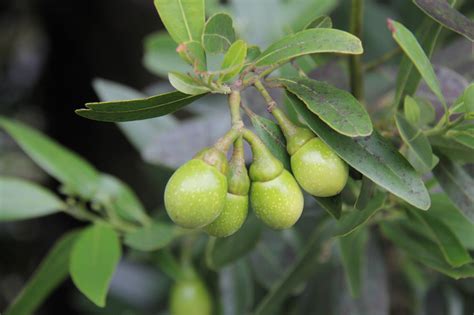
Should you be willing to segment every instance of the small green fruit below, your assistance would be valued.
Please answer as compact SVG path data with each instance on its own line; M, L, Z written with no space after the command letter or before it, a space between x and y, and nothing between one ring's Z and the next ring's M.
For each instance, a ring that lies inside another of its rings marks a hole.
M248 196L241 196L227 193L226 203L223 210L217 219L207 226L203 228L208 234L217 237L226 237L231 235L238 231L244 223L247 216L248 210Z
M304 205L304 201L302 192L294 178L288 171L283 170L280 175L271 180L263 182L253 182L250 191L250 202L257 216L270 227L276 229L284 229L289 228L295 224L300 217L302 213Z
M171 289L170 304L170 311L171 315L212 315L212 300L210 294L202 281L198 279L194 279L192 280L185 280L175 283Z
M313 138L296 151L291 157L291 165L292 171L296 179L303 189L313 196L324 197L333 196L341 192L347 182L348 176L348 165L341 159L323 142L318 138Z
M172 176L166 186L164 197L166 211L172 220L178 225L185 228L201 228L211 223L217 218L224 208L227 194L227 183L226 176L220 172L217 168L208 164L202 160L197 159L193 159L181 166Z

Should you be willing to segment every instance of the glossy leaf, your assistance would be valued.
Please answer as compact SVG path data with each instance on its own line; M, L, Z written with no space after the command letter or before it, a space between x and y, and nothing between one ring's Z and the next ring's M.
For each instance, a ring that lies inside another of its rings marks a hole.
M198 41L200 42L205 22L205 17L204 0L155 0L154 3L157 10L164 25L171 36L177 43L181 43L191 41Z
M359 39L351 34L340 30L319 28L302 31L285 37L279 40L266 49L255 62L257 66L266 66L284 63L293 58L307 54L320 53L326 53L361 54L363 51L362 45Z
M411 148L414 153L416 158L423 167L419 170L422 174L428 172L432 169L433 163L433 154L432 149L430 143L428 139L421 130L413 126L404 116L399 113L398 112L395 116L396 124L401 137L406 145Z
M177 91L172 92L141 99L128 100L122 101L115 101L91 103L86 104L87 109L82 109L76 110L77 114L83 117L95 120L113 122L120 122L146 119L166 115L174 112L188 105L204 95L197 95L191 96Z
M97 224L82 231L72 249L70 261L70 273L73 281L77 288L90 300L100 307L104 307L107 293L112 276L120 259L121 255L120 241L117 234L111 227L101 224Z
M440 161L437 167L432 171L440 185L453 202L454 202L468 219L474 222L474 179L459 165L443 157L440 157Z
M474 22L450 6L448 2L444 0L414 0L413 2L422 10L428 15L439 23L448 28L464 36L471 41L474 41Z
M427 210L430 205L430 198L423 181L411 166L389 142L375 131L370 136L366 137L352 138L344 136L334 131L316 116L308 110L304 104L295 97L291 97L292 103L294 107L309 127L328 145L343 159L351 166L377 184L416 207Z
M78 236L78 231L73 231L67 233L57 240L53 247L49 251L21 291L5 311L4 315L28 315L33 314L42 303L62 282L66 280L69 274L69 262L71 250Z
M0 127L4 129L20 146L31 159L50 175L66 186L67 190L87 199L92 197L95 193L99 182L99 175L93 166L81 157L38 131L19 122L0 117Z
M55 213L66 208L66 205L55 195L46 189L34 183L18 178L0 176L0 221L6 221L30 219Z
M369 115L365 109L352 94L346 91L338 89L324 82L305 78L280 78L275 81L283 84L288 90L306 104L307 108L333 129L342 134L352 137L370 135L373 130L372 124Z
M393 20L389 20L388 23L390 29L395 40L410 59L428 86L443 104L446 104L444 97L441 91L440 85L433 68L427 56L414 35L403 25Z
M228 81L238 74L239 74L242 69L244 65L247 53L247 44L243 40L239 40L234 42L225 55L221 68L221 70L224 74L221 76L221 80L225 82Z
M304 27L304 29L321 28L332 28L332 21L330 17L328 16L319 16L314 19Z
M204 31L202 35L202 41L204 49L209 53L225 53L235 40L235 31L234 31L232 18L228 14L222 13L217 13L209 18L205 25Z
M190 95L198 95L206 93L211 90L201 82L200 83L197 79L185 74L176 72L169 72L168 77L169 81L174 88L183 93Z
M147 226L141 228L129 233L125 234L124 241L125 244L132 248L143 251L155 251L165 247L171 243L175 239L180 235L180 230L177 229L177 227L169 224L156 221L151 224Z

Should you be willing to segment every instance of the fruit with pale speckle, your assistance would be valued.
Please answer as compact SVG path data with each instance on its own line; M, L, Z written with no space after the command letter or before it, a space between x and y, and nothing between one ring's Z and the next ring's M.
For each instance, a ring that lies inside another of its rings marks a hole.
M191 314L196 315L212 315L212 300L210 294L202 281L197 278L193 278L195 279L181 280L175 283L171 289L170 304L170 311L171 315L187 315Z

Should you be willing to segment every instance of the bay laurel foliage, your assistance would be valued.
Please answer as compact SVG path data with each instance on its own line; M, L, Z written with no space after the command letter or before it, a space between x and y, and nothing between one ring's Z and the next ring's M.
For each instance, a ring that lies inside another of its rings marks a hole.
M392 35L395 54L401 55L394 92L378 113L359 88L370 69L359 58L365 53L360 31L362 0L353 0L349 32L334 28L329 14L336 1L322 1L317 9L294 0L278 4L273 10L286 13L277 35L264 25L265 41L249 41L254 34L232 19L242 4L223 6L217 1L189 0L155 0L155 7L167 32L158 32L145 38L144 65L152 72L170 82L163 93L150 96L104 79L93 82L102 102L91 102L75 112L86 119L116 123L148 162L153 137L173 139L162 150L186 152L183 167L158 158L160 164L178 169L171 178L164 194L167 215L150 215L128 184L95 168L89 162L35 129L6 117L0 117L0 126L38 166L60 183L59 194L21 178L0 177L0 221L24 220L61 212L91 224L66 234L56 242L4 315L32 314L58 285L70 277L79 291L97 306L104 308L111 280L124 252L142 253L173 281L169 299L171 314L308 314L304 290L308 290L319 304L341 303L325 296L310 280L342 268L347 282L343 289L351 294L351 308L374 305L370 282L384 284L387 274L374 278L376 271L366 267L372 263L385 272L387 268L379 247L381 238L396 253L398 269L418 292L427 292L430 285L425 270L434 271L437 278L474 278L474 179L467 166L474 161L474 82L467 86L454 103L449 101L430 59L441 31L447 29L473 40L474 24L446 1L413 1L426 17L417 31L391 19L387 20L387 33ZM195 125L188 130L173 113L185 109L194 114L193 123L207 124L203 132L221 132L202 151L176 150L181 144L175 139L193 138L193 142L201 143ZM352 92L346 91L321 78L315 79L310 72L331 62L342 64L348 60ZM421 82L434 97L426 98L416 93ZM244 155L244 141L252 147L251 162ZM258 96L248 97L247 90L257 90ZM388 296L387 284L378 289ZM372 314L388 314L388 307ZM229 162L226 154L232 148ZM261 21L246 21L251 25Z

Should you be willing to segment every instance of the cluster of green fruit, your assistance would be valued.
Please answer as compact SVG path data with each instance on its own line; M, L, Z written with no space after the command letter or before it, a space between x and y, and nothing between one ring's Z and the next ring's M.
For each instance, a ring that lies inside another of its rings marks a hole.
M233 128L212 147L202 150L192 159L177 169L168 182L165 192L165 206L169 216L179 226L192 229L202 229L212 236L221 237L229 236L239 230L247 217L249 202L257 217L270 227L276 229L286 229L294 225L301 216L305 204L300 186L312 196L327 197L338 194L345 186L348 176L348 166L323 142L310 130L293 124L280 109L276 108L271 111L279 123L287 141L287 150L291 158L291 174L254 133L244 128ZM249 143L252 150L253 160L248 171L245 164L243 146L243 140ZM227 152L233 143L233 152L231 160L227 161Z

